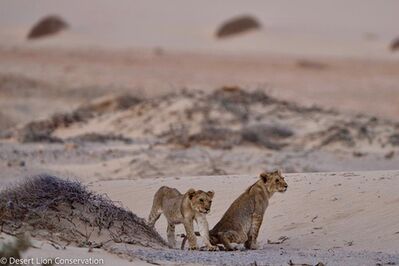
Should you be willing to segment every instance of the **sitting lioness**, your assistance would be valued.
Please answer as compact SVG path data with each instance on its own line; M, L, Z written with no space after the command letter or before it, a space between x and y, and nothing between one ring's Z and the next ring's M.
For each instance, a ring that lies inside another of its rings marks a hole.
M216 246L212 245L209 240L209 228L206 216L210 210L214 193L213 191L206 192L199 190L190 189L183 195L176 189L163 186L155 193L152 208L149 216L148 223L152 228L162 213L164 214L168 222L167 232L168 242L171 248L176 248L175 231L175 225L183 223L189 243L189 249L193 250L197 249L197 243L193 223L194 219L198 225L200 233L204 241L207 250L216 250Z
M260 174L260 179L250 187L234 201L225 213L222 218L214 227L210 232L210 240L213 245L223 244L226 250L234 250L232 243L240 244L244 243L246 249L257 249L257 237L270 197L276 192L285 192L288 186L279 170L273 172L265 172Z

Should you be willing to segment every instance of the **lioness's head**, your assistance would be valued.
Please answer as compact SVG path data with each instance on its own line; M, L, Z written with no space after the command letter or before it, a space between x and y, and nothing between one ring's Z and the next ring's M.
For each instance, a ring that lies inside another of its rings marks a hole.
M191 207L196 211L200 213L207 214L210 212L211 205L214 194L214 192L212 191L205 192L201 190L197 190L191 189L187 191L187 194L191 204Z
M264 172L260 174L260 177L263 181L268 191L272 193L277 192L284 192L287 190L288 186L282 175L280 170L275 170L277 171L268 172Z

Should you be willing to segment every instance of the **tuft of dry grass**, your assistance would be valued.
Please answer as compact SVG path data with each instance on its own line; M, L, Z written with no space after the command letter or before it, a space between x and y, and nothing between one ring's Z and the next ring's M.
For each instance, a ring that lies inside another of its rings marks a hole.
M100 247L109 242L127 243L155 247L166 247L165 242L158 233L147 225L145 221L104 195L99 195L92 192L79 182L63 179L49 175L41 175L27 179L22 183L6 189L0 193L0 218L2 231L14 234L27 231L31 232L32 236L75 244L79 246Z

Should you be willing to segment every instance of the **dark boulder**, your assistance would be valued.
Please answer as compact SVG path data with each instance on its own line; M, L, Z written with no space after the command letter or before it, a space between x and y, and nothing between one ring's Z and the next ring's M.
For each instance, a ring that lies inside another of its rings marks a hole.
M258 29L262 26L261 25L258 21L258 20L251 16L240 16L231 19L222 24L219 28L216 33L217 38L222 38L231 36L252 30Z
M60 17L55 15L50 15L43 18L36 23L32 28L29 33L27 37L29 39L34 39L43 37L55 34L67 28L68 24Z
M399 38L397 38L393 40L390 46L391 51L394 51L399 50Z

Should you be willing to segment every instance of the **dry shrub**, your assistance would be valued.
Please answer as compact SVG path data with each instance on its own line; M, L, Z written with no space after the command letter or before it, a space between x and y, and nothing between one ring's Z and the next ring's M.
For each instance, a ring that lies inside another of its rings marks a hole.
M286 145L280 140L288 138L294 135L293 131L286 127L276 125L260 124L244 127L241 132L242 141L251 143L263 146L269 149L279 150Z
M399 146L399 133L395 133L397 134L392 134L389 138L389 143L393 146Z
M187 139L190 144L202 145L218 149L230 149L239 144L240 140L239 134L227 128L219 128L210 126L208 127L206 126L202 128L201 132L192 135Z
M86 133L72 138L68 138L67 141L78 143L90 142L95 143L117 142L122 142L126 144L130 144L133 143L133 139L127 138L119 134L108 134L90 133Z
M135 97L128 95L120 95L118 96L101 98L78 108L74 111L69 113L56 114L48 119L30 122L15 133L18 141L23 143L32 142L64 142L60 139L52 136L52 133L58 128L65 128L75 123L84 122L96 116L109 112L113 112L127 109L139 103L141 100Z
M23 183L7 189L0 193L0 215L3 230L14 234L29 231L34 236L41 238L72 243L82 246L100 247L105 243L112 242L118 242L156 247L165 247L166 245L159 234L147 225L144 219L138 217L131 212L118 205L105 196L96 194L87 190L80 182L61 179L50 175L42 175L26 179Z
M270 97L265 93L261 91L247 91L235 86L225 86L202 98L197 99L192 108L184 110L191 117L194 113L202 117L200 131L196 133L189 133L189 125L180 125L172 128L161 137L166 137L168 143L178 144L184 147L189 147L198 145L207 146L216 149L229 149L241 145L254 144L262 148L278 150L286 145L281 141L294 135L293 131L286 127L279 125L258 123L253 125L249 125L254 118L255 114L251 107L257 104L264 106L272 105L288 107L291 107ZM228 121L219 118L227 113L232 119L240 127L233 129ZM218 116L210 117L211 110L222 115Z
M1 112L0 113L0 132L9 128L15 124L15 122L9 117ZM1 136L1 132L0 134Z

